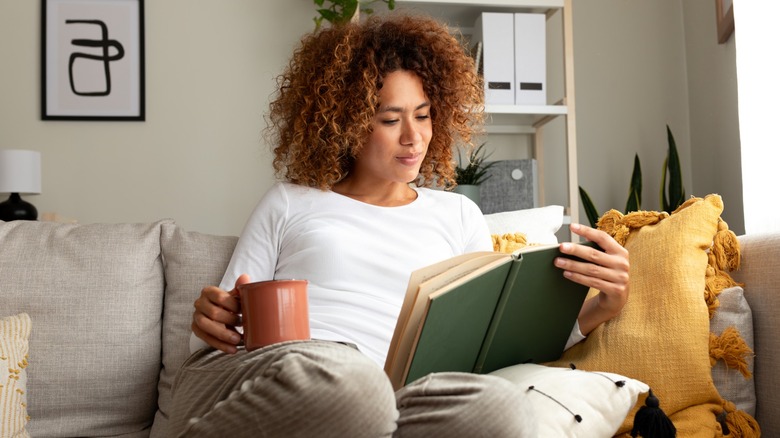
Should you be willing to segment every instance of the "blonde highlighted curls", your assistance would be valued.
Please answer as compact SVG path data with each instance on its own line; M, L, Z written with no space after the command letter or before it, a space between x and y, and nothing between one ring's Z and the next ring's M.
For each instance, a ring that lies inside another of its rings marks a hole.
M454 185L453 148L457 141L473 147L472 134L482 126L484 106L482 84L475 72L474 64L457 38L451 35L447 27L430 18L401 15L390 15L383 18L373 17L363 24L353 23L322 29L303 38L282 75L277 80L278 90L271 104L266 134L269 142L275 145L273 166L276 176L293 183L327 190L346 176L371 131L372 122L379 104L378 93L382 85L382 78L393 71L406 70L413 72L422 79L424 90L431 104L433 135L416 184L421 186Z

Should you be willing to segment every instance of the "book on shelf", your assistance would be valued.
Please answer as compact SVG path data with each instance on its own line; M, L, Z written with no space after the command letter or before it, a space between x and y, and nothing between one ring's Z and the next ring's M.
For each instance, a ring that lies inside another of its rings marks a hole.
M565 347L589 288L566 279L562 270L553 265L555 257L572 257L559 252L559 245L539 245L525 247L511 254L492 252L476 252L460 255L413 272L411 276L385 363L385 370L396 390L429 373L450 371L485 373L519 363L540 363L558 359ZM597 247L590 242L581 244Z

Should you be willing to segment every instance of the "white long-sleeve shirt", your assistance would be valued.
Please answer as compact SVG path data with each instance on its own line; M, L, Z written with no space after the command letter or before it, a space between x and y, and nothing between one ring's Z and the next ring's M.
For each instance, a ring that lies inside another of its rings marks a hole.
M439 261L467 252L493 250L490 235L482 213L474 203L459 194L416 187L418 198L405 206L382 207L364 203L336 193L287 183L277 183L261 199L244 228L220 286L224 290L233 290L236 279L243 273L249 274L252 281L275 279L308 279L311 338L355 343L364 354L383 366L411 272ZM193 334L189 345L192 352L207 345ZM572 336L580 332L576 326Z

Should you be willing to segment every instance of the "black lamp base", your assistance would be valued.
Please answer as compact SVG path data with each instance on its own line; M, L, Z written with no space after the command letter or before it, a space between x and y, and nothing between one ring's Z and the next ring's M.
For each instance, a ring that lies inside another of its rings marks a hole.
M8 199L0 204L0 220L4 221L23 220L37 220L38 214L37 209L31 204L21 199L20 195L17 193L12 193Z

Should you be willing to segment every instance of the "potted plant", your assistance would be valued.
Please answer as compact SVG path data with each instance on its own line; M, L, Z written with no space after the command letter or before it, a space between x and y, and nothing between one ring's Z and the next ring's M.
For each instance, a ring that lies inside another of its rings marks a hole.
M380 1L387 4L389 10L393 10L395 6L395 0L328 0L326 5L325 0L312 0L317 8L318 15L314 17L315 27L318 30L324 20L332 24L342 24L358 18L361 12L367 15L371 15L374 12L372 8L363 6Z
M460 193L468 197L478 205L480 205L480 192L479 185L491 177L486 173L496 163L486 161L490 154L485 154L484 148L486 143L483 143L471 151L468 156L468 161L464 165L460 149L458 151L458 162L455 169L456 173L455 177L456 185L452 191Z
M667 156L663 164L660 194L661 210L670 214L685 201L685 190L683 185L681 167L675 139L668 125L666 125L668 146ZM626 214L633 211L639 211L641 207L642 185L642 175L640 161L637 153L634 160L634 167L629 188L629 194L625 209ZM579 192L586 214L591 225L595 227L600 216L593 202L587 192L580 185Z

